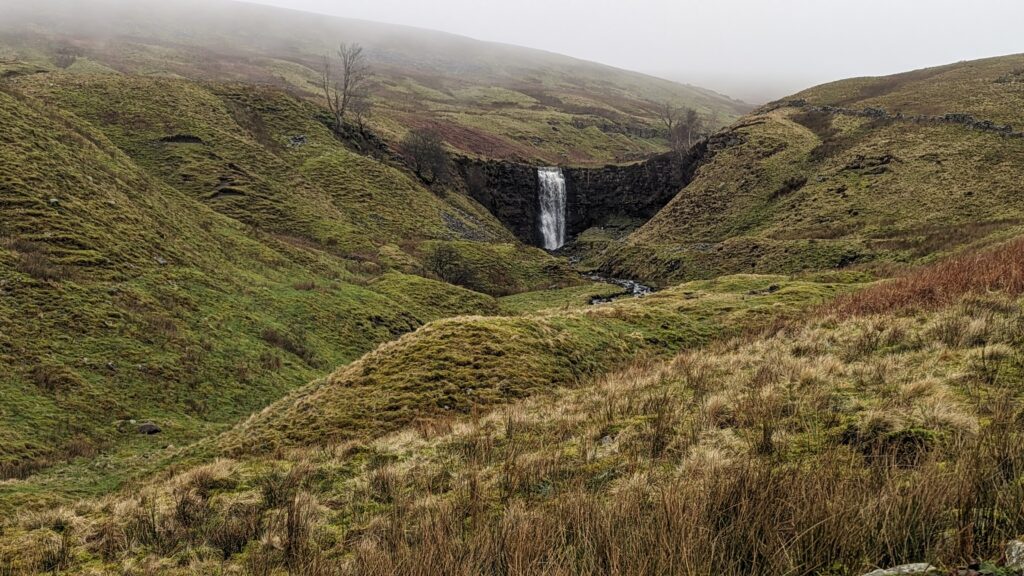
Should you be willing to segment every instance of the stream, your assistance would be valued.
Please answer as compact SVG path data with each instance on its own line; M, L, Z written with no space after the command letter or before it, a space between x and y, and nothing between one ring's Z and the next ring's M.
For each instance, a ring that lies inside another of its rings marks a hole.
M606 277L599 274L588 274L584 276L590 280L615 285L623 288L623 292L606 297L596 296L590 299L590 305L595 305L607 303L626 297L641 298L653 293L654 291L651 287L644 285L632 280Z

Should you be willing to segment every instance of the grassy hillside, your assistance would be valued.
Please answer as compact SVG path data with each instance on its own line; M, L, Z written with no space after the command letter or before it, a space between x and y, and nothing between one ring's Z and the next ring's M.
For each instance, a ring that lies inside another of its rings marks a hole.
M779 277L742 277L690 285L639 300L629 299L594 307L582 303L567 308L563 291L530 294L531 305L546 312L514 316L497 310L480 295L431 289L432 282L391 272L367 285L413 325L421 310L438 315L474 310L488 314L437 321L376 350L324 380L318 380L274 404L213 444L202 440L195 448L180 447L190 441L212 436L220 424L243 410L253 411L261 401L266 406L270 397L252 398L222 419L202 424L200 417L186 427L166 418L158 420L167 430L157 438L139 438L122 422L127 449L113 445L100 456L90 452L76 462L0 487L0 509L108 492L127 480L143 478L172 464L226 451L231 453L269 450L274 447L329 442L344 438L363 438L394 429L424 417L470 411L577 382L607 371L637 355L662 355L707 342L822 301L845 288L841 285L789 282ZM301 331L281 331L273 345L284 346ZM301 325L311 336L319 333L313 319ZM250 371L256 375L265 369L253 364ZM190 433L177 436L172 425ZM348 359L329 357L340 366ZM367 324L381 322L382 318L372 316ZM210 392L199 388L197 399ZM312 355L320 349L299 349ZM316 374L317 365L304 373ZM241 383L225 382L229 389ZM337 314L355 314L343 309Z
M260 441L210 464L167 473L122 496L24 514L6 523L7 544L0 551L17 573L54 565L71 573L142 568L158 574L186 574L224 568L251 573L384 574L579 573L861 574L877 566L926 561L946 570L976 562L994 574L1004 541L1024 531L1024 517L1019 514L1021 453L1021 300L1024 247L1019 242L875 286L757 333L704 342L666 361L640 361L602 378L558 378L543 391L492 412L467 415L458 398L446 398L453 410L438 410L430 386L414 388L428 396L415 408L412 390L373 401L362 395L371 428L339 417L368 379L401 383L395 359L416 360L429 341L458 322L487 326L486 319L447 320L408 336L270 409L223 439L276 437L297 440L297 446L264 452ZM659 296L663 302L626 301L586 313L526 317L535 325L682 303L691 315L706 311L709 328L725 317L744 325L775 303L809 304L807 287L781 281L781 289L767 290L771 278L743 277L689 285ZM459 361L459 347L446 349L445 374L459 374L454 365L483 374L506 360L496 358L479 367ZM532 345L522 325L492 322L492 331L519 331L518 345ZM929 280L943 299L928 298L920 290ZM399 405L417 418L390 419ZM484 381L479 391L485 400L497 390Z
M66 457L87 457L128 445L141 452L196 439L260 408L297 386L429 321L453 315L495 313L500 307L494 298L437 280L422 251L448 245L467 273L483 279L473 287L499 294L575 283L565 266L540 251L520 246L496 220L465 195L428 191L397 167L352 151L316 121L317 109L280 91L152 78L49 74L9 79L0 89L0 202L5 216L0 222L0 365L0 474L18 478ZM143 421L155 421L163 430L156 440L142 441L135 429ZM489 261L517 254L496 276ZM288 146L295 134L304 136L304 146Z
M1014 55L958 63L883 77L871 77L852 79L826 84L806 90L794 96L814 104L827 104L852 107L877 107L910 115L922 114L935 116L951 113L971 114L980 120L990 120L999 124L1012 124L1021 129L1020 109L1024 93L1024 55Z
M349 150L318 120L318 109L279 91L237 86L205 86L182 80L121 76L77 76L64 73L23 77L14 85L20 90L86 120L99 128L143 169L220 212L268 232L299 237L345 254L377 252L379 245L423 238L474 239L511 242L510 234L478 206L463 197L440 198L396 168Z
M1002 125L1024 123L1024 84L1017 78L1024 65L1023 55L946 66L887 78L848 80L810 90L749 115L719 137L724 144L693 181L663 211L604 256L604 265L615 273L664 283L736 272L784 272L853 266L875 268L919 262L968 246L1007 237L1019 229L1022 205L1019 158L1024 156L1024 138Z
M221 443L229 452L267 450L282 445L306 445L362 437L392 430L413 420L503 403L557 386L571 385L607 371L637 355L665 353L702 344L826 298L836 292L841 286L798 282L787 283L778 277L733 277L707 283L686 284L642 299L627 299L604 305L502 318L486 317L458 318L436 322L380 348L359 361L267 408L222 438Z
M435 126L443 132L450 145L464 153L556 163L597 163L638 158L667 148L649 103L667 100L696 108L707 117L725 124L747 110L742 104L706 90L549 53L412 28L343 19L235 2L182 0L145 6L124 0L100 0L85 6L70 0L12 1L6 7L7 17L0 24L0 57L7 55L48 68L66 65L69 72L86 74L116 72L219 81L236 80L273 84L318 99L322 56L333 52L340 42L362 42L377 73L374 89L377 112L371 122L376 130L395 142L413 126Z
M505 294L571 281L566 269L541 251L525 248L485 209L463 194L427 189L399 165L355 151L352 143L340 141L323 123L322 110L276 89L240 85L198 84L189 81L118 75L81 76L64 73L18 76L9 81L11 88L90 122L130 157L139 168L217 211L286 242L308 243L329 253L362 262L364 271L375 273L392 267L413 273L431 273L424 261L440 243L459 254L467 270L481 279L471 287L487 292ZM495 278L489 260L503 259L513 252L518 257ZM552 273L542 279L540 269Z
M731 104L712 94L560 57L437 34L228 3L155 5L103 0L83 14L66 0L15 1L0 32L0 574L409 574L678 574L858 576L878 566L927 561L948 572L977 563L977 574L998 574L1004 543L1023 534L1024 229L1021 169L1024 92L1024 55L821 86L751 113L714 137L693 182L647 223L613 218L584 234L574 248L608 273L668 286L650 295L591 306L592 298L622 295L619 286L586 281L562 258L521 244L487 211L455 186L425 185L373 138L335 135L311 91L318 54L338 38L365 42L378 69L374 129L393 141L413 126L437 125L453 146L467 153L553 162L604 162L663 149L643 101L669 97L727 117Z

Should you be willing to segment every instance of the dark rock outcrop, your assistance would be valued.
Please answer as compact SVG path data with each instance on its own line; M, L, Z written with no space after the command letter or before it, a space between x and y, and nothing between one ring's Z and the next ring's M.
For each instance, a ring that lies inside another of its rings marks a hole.
M504 224L521 240L529 244L538 245L542 243L538 225L539 213L538 180L536 168L530 165L501 161L492 161L464 158L457 158L455 162L456 170L465 184L467 192Z
M622 216L645 219L652 217L691 181L697 168L721 148L738 143L727 132L698 143L686 154L673 153L661 155L639 163L591 168L563 167L567 196L567 233L570 238L611 216ZM540 246L537 166L511 162L456 158L455 163L457 173L465 184L467 192L500 220L522 241Z
M204 144L203 140L197 136L189 134L176 134L161 138L160 141L164 143L195 144Z
M685 154L671 153L655 157L643 162L623 166L611 165L601 168L563 168L568 198L567 221L567 232L570 238L611 216L624 216L633 218L650 219L689 183L707 150L707 143L702 142Z

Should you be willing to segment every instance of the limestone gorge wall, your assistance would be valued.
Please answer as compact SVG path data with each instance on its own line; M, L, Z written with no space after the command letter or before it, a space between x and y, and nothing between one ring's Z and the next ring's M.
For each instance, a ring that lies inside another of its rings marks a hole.
M687 154L669 153L642 162L626 165L611 165L599 168L562 167L567 195L566 212L566 235L569 240L588 228L611 216L622 216L649 219L691 181L697 168L710 157L718 146L716 138L696 144ZM542 246L538 170L538 166L521 163L461 158L456 161L456 168L470 195L484 206L522 240L533 245Z

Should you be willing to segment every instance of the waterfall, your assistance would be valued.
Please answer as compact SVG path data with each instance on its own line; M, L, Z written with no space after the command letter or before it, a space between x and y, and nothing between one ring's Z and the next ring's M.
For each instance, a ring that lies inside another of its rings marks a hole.
M560 168L555 167L551 168L538 168L540 209L541 208L540 228L545 250L555 250L565 245L566 235L566 190L564 178Z

